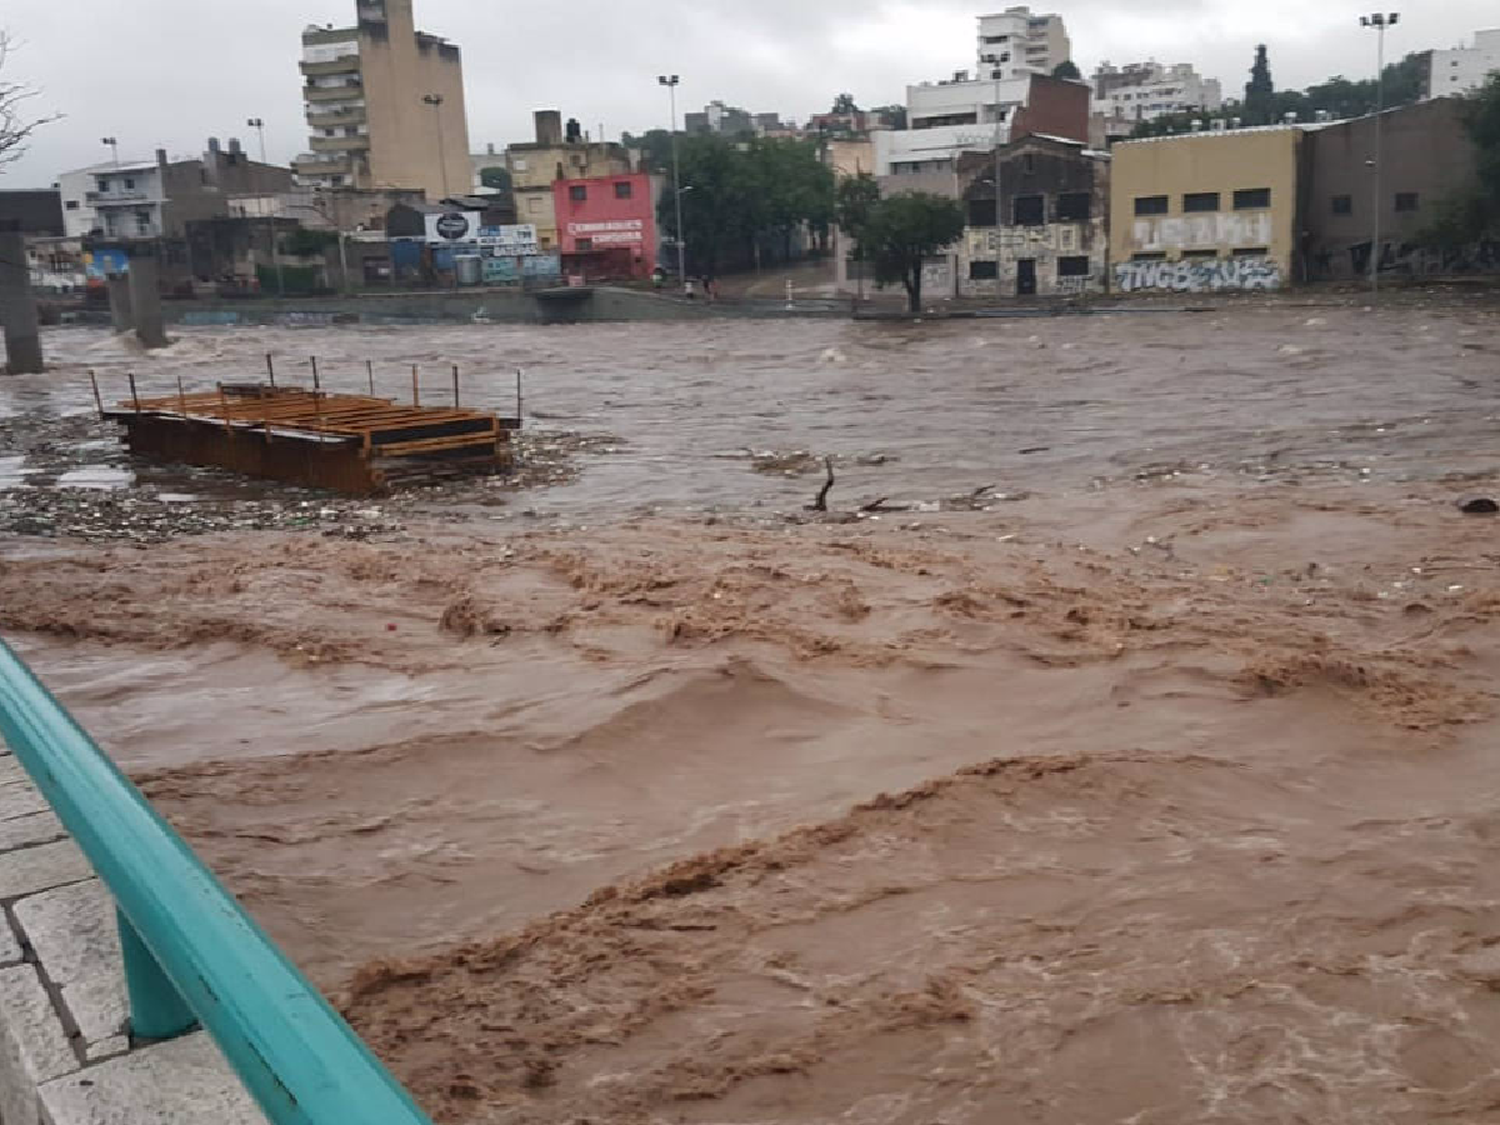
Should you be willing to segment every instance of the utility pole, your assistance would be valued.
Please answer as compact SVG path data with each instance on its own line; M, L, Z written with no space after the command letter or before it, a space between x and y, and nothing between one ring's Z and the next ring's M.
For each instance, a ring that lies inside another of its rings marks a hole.
M1384 46L1386 29L1398 25L1400 13L1390 12L1361 17L1361 26L1377 30L1377 102L1374 120L1373 201L1373 230L1370 275L1372 295L1378 299L1380 282L1382 205L1384 200L1383 185L1383 132L1385 51Z
M267 210L267 216L270 239L270 254L276 269L278 296L285 298L284 273L276 245L275 207L274 202ZM264 122L260 117L247 119L247 126L256 129L258 133L261 164L266 167L267 162Z
M671 112L671 130L676 228L679 274L679 281L686 293L687 287L686 260L686 238L683 223L682 202L683 190L681 182L675 93L680 81L680 76L659 76L659 84L669 89Z
M1002 129L1003 121L1002 98L1002 78L995 77L996 95L995 118L995 146L993 175L995 200L996 288L996 302L998 305L1002 294L1001 264L1003 248L1002 200L1001 196L1002 174ZM1004 72L996 71L997 75Z

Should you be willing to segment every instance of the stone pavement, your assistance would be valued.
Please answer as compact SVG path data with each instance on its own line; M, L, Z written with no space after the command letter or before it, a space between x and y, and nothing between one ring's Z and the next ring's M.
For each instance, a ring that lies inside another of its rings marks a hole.
M0 959L0 1122L4 1125L265 1125L265 1120L205 1032L168 1042L136 1048L127 1036L128 1007L113 899L17 762L0 744Z

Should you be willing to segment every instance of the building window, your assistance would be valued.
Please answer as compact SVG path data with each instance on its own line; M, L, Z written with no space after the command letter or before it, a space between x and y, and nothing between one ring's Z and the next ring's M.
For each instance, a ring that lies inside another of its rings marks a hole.
M334 175L329 178L330 185L335 187L344 185L345 177L342 175Z
M1269 252L1268 248L1264 247L1254 247L1250 248L1236 248L1233 252L1233 257L1238 258L1263 258L1267 256Z
M124 186L126 190L133 190L135 187L135 180L132 178L126 178L124 181Z
M1134 202L1134 211L1137 216L1164 215L1169 213L1169 197L1164 195L1159 196L1137 197Z
M970 262L969 280L997 280L999 276L999 263L995 261L987 261L978 260Z
M576 240L575 246L578 253L588 253L593 251L593 239L588 237L583 237Z
M1339 216L1348 216L1353 214L1353 199L1351 195L1337 195L1332 197L1332 214Z
M539 198L531 198L528 202L528 212L532 214L540 214L542 211L542 205L543 201Z
M324 132L324 138L332 138L336 136L336 129L331 127L325 127Z
M1139 252L1132 255L1131 262L1152 262L1165 261L1167 256L1164 252Z
M344 126L344 137L355 137L359 135L359 130L357 126Z
M975 199L968 202L969 218L968 226L978 228L983 227L987 228L996 226L996 205L994 200Z
M623 181L615 183L614 188L615 199L628 199L632 198L633 192L633 186L630 182Z
M1041 195L1017 196L1014 202L1014 224L1020 226L1039 226L1045 224L1045 196Z
M1091 219L1092 205L1092 197L1090 193L1061 193L1057 199L1057 221L1087 221Z
M1217 249L1197 249L1195 250L1187 250L1182 253L1182 260L1217 260L1219 255Z
M569 189L569 196L571 201L576 202L585 202L587 199L587 187L584 185L572 185Z
M1071 256L1058 259L1058 277L1087 277L1090 273L1090 259L1086 256Z
M77 200L70 200L66 202L66 209L71 211L79 209L80 205Z
M1236 190L1234 194L1234 210L1252 210L1265 209L1271 206L1272 192L1268 188Z
M1186 193L1183 198L1183 206L1184 212L1195 213L1216 212L1220 210L1220 194L1216 192Z
M1419 210L1419 193L1397 193L1395 197L1395 211L1411 213Z
M1025 153L1022 158L1022 170L1024 175L1033 175L1035 172L1035 154L1031 153Z

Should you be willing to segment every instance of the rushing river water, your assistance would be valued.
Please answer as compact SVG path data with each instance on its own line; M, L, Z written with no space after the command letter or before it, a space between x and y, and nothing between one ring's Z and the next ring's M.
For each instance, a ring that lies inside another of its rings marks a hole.
M1493 301L1427 307L1419 295L1382 311L1250 306L1224 312L895 325L810 322L515 328L190 330L168 351L145 357L98 330L48 331L49 375L0 381L0 410L23 421L91 409L90 368L115 398L133 369L145 394L258 378L270 350L283 380L314 354L329 390L362 390L368 358L386 395L410 395L410 363L422 365L425 401L442 401L460 364L464 401L508 411L523 367L529 425L610 435L570 483L510 493L490 509L420 499L365 542L314 527L107 544L0 538L0 627L295 960L341 1000L354 1025L439 1121L555 1125L572 1122L917 1125L1491 1121L1500 1095L1492 1048L1500 1034L1499 567L1494 520L1463 514L1453 501L1500 475L1500 317ZM87 497L140 473L141 490L174 488L172 471L129 464L104 445L68 459L62 477L0 451L0 492L59 487ZM840 466L829 519L805 513L827 455ZM856 522L853 507L882 496L903 510Z
M179 377L189 389L261 378L270 352L283 381L308 381L308 357L317 356L325 389L360 392L372 360L380 393L409 400L412 363L421 366L425 402L451 400L451 364L460 365L464 403L513 412L516 369L524 370L525 413L532 425L615 434L607 466L538 500L569 516L596 518L644 508L735 510L803 504L814 490L806 481L746 472L745 451L808 451L850 462L840 471L849 494L923 500L986 487L1044 492L1085 488L1095 479L1177 468L1273 475L1309 468L1418 476L1457 469L1447 455L1471 456L1467 440L1489 424L1497 353L1494 304L1429 308L1410 302L1388 310L1249 308L1198 314L1144 313L1020 320L883 324L810 321L519 327L481 325L425 328L185 329L170 350L145 356L103 330L65 329L46 333L51 373L0 382L0 413L23 409L82 411L92 407L91 368L111 400L127 397L126 371L135 371L143 394L175 394ZM0 483L16 468L0 461Z

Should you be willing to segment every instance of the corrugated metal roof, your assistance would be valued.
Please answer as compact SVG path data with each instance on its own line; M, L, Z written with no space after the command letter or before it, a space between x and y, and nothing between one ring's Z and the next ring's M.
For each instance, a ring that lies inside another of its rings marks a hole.
M1118 141L1114 147L1170 141L1234 137L1249 134L1261 134L1279 132L1310 132L1322 130L1334 125L1343 124L1345 119L1335 121L1311 123L1279 124L1263 126L1251 126L1234 129L1216 130L1208 129L1198 132L1175 133L1161 136Z

